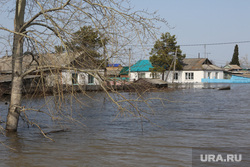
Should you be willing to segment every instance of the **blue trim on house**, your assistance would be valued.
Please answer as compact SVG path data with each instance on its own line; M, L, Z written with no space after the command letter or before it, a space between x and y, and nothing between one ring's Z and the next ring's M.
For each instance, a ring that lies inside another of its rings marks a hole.
M238 76L232 75L231 79L212 79L206 78L204 79L203 77L202 82L203 83L250 83L250 78Z

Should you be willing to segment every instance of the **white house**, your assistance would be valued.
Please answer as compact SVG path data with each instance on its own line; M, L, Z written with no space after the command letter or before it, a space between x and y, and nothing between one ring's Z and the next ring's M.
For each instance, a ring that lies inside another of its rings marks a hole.
M130 81L134 81L139 79L142 78L159 78L159 73L153 73L149 70L152 68L153 68L153 67L150 61L148 60L139 60L137 63L132 66L131 65L130 71L129 78L130 76Z
M47 75L46 80L46 84L49 86L53 86L58 84L67 85L100 85L102 81L101 76L104 76L104 70L92 71L94 70L84 70L84 72L79 71L67 70L63 70L56 73L54 73L54 72Z
M170 71L171 72L167 71L165 73L165 81L169 82L180 83L201 83L201 80L204 78L217 79L224 79L224 76L223 69L217 66L212 64L207 58L187 58L183 60L183 70L175 71L176 72Z
M61 54L56 57L58 61L52 62L59 67L59 69L55 68L49 69L46 70L46 84L49 86L53 86L58 84L67 85L100 85L102 80L100 76L104 76L104 69L98 69L98 67L99 66L87 59L85 61L85 56L84 54L80 54L72 55ZM47 56L47 62L43 63L45 64L49 64L53 61L54 61L55 57L54 55L51 56Z
M62 71L61 76L62 74L62 84L73 85L98 85L102 84L100 83L101 79L97 73L98 72L90 72L94 70L89 70L89 72L77 72L70 70L66 71ZM99 70L98 73L102 75L104 75L104 70ZM87 69L86 71L88 71Z

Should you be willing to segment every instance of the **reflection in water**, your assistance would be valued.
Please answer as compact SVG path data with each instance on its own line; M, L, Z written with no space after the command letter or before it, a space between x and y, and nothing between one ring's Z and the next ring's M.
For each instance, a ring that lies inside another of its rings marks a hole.
M250 104L248 98L248 92L250 85L231 85L231 91L220 91L212 89L189 89L179 90L172 92L155 92L143 95L146 98L151 96L168 99L164 101L152 100L148 103L153 107L155 114L148 114L147 116L151 121L136 119L130 116L118 116L118 118L114 119L117 115L117 111L114 105L104 97L103 93L95 93L90 95L97 100L91 100L81 97L85 104L83 108L75 104L72 105L75 113L79 113L74 116L83 122L86 126L75 126L65 122L61 122L63 126L71 129L66 132L49 134L56 142L45 139L36 128L32 127L28 128L24 123L21 123L18 133L9 135L5 137L0 137L0 140L17 151L13 151L1 145L0 148L0 166L88 166L92 167L101 166L119 166L123 167L132 166L191 166L192 147L245 147L249 145ZM30 115L35 118L39 118L39 122L43 124L44 131L50 131L50 127L57 128L59 127L47 118L36 113ZM36 106L44 100L39 99L26 104ZM123 93L124 96L136 98L136 94ZM0 103L0 108L3 112L5 106ZM147 106L140 104L136 104L142 108ZM144 131L142 133L141 124L142 122ZM4 118L4 112L0 115Z
M18 132L10 132L6 133L6 141L8 141L4 144L9 147L4 149L7 151L9 151L7 155L6 154L6 159L10 159L10 161L5 163L8 166L20 166L20 164L23 164L22 161L24 158L25 157L23 153L23 149L24 145L21 136L19 136ZM25 162L24 164L26 164ZM11 150L8 150L9 149Z

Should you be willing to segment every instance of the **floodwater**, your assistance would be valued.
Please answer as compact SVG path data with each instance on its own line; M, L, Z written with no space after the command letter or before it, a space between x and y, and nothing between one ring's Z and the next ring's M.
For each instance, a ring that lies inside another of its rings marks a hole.
M181 167L192 166L192 147L248 147L250 143L250 95L250 85L246 84L236 84L231 86L231 90L204 89L198 88L181 89L169 92L155 92L144 94L143 99L154 98L148 101L148 105L144 103L135 103L136 107L146 111L141 113L148 119L143 119L135 118L128 114L124 115L120 114L116 106L108 100L104 93L90 93L91 99L88 97L81 97L80 99L85 105L80 107L75 100L71 99L67 100L68 106L64 108L69 108L71 103L72 110L65 114L65 119L60 121L56 124L48 117L34 111L29 114L31 122L37 120L41 127L46 132L63 128L69 129L65 132L52 133L47 135L55 141L52 141L42 136L38 128L32 127L28 127L20 118L20 124L18 133L6 136L0 136L0 167L19 167L23 166L28 167L59 166L80 167L84 166L89 167L97 167L101 166L108 167L141 167L176 166ZM35 99L31 101L24 99L25 107L36 108L45 102L43 99ZM0 101L1 119L5 119L6 111L8 107L5 103ZM123 96L134 99L137 97L136 93L122 93ZM42 106L41 110L48 111L53 108L53 104L46 103L49 107ZM65 121L68 119L73 117L72 121ZM132 109L132 108L124 104L123 106ZM76 123L77 120L85 125ZM153 112L153 114L149 113L144 112ZM112 93L112 97L116 96ZM147 106L150 105L151 109Z

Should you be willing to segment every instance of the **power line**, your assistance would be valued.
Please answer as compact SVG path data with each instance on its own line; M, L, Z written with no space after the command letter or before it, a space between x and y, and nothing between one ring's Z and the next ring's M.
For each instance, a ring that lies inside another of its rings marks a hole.
M213 43L204 43L190 44L182 44L178 46L184 46L182 47L189 46L197 46L212 45L224 45L231 44L246 43L250 43L250 41L240 41L236 42L227 42ZM151 47L155 45L153 44L149 44L145 45L141 44L143 45L134 44L134 45L132 44L130 45L125 45L128 46L138 46L147 47Z
M228 42L212 43L206 43L190 44L184 44L178 45L183 47L200 46L204 46L219 45L224 45L233 44L246 43L250 43L250 41L240 41L236 42ZM129 44L131 45L126 45L124 46L133 47L140 47L138 46L145 47L152 47L155 45L153 44L144 45L142 44L143 45L133 44ZM6 54L1 52L0 51L0 55L4 56ZM10 51L11 53L11 50L7 50ZM121 44L120 46L122 46Z
M197 44L193 44L179 45L182 46L197 46L212 45L224 45L231 44L246 43L250 43L250 41L239 41L237 42L229 42L215 43L209 43Z

